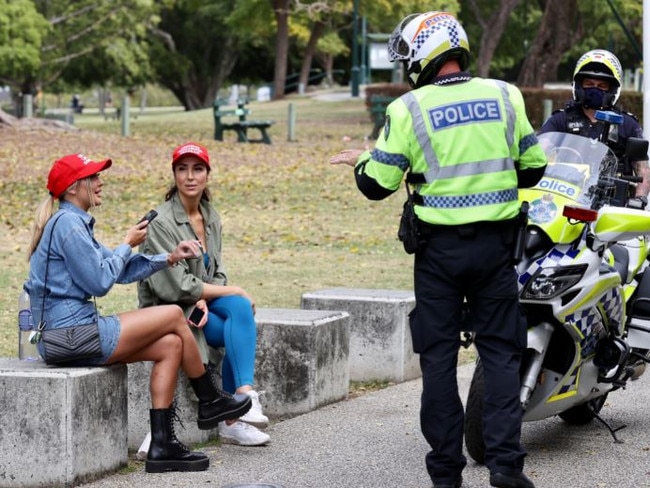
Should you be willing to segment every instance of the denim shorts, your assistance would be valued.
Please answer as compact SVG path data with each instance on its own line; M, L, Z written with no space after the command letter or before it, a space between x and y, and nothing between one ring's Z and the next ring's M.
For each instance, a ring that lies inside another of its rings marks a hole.
M121 329L121 325L119 317L116 315L112 315L108 316L100 316L99 320L100 342L102 353L102 357L97 359L95 364L106 364L111 355L115 352L119 340Z
M100 316L98 322L100 338L100 345L102 352L102 357L87 359L81 361L66 363L66 366L95 366L107 364L109 358L114 352L117 346L120 334L121 326L118 315L111 315L109 316ZM42 342L38 344L40 355L43 356Z

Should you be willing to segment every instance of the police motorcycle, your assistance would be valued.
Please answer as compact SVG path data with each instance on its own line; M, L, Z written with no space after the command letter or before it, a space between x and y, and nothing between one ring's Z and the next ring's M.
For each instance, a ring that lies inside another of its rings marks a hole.
M535 187L520 190L523 218L515 260L518 277L521 304L525 311L528 324L527 348L522 358L520 400L524 410L523 421L533 421L558 416L569 424L581 425L597 419L608 429L615 442L619 442L616 432L625 426L613 428L599 414L609 394L625 388L628 382L639 378L650 360L650 297L650 269L646 273L648 247L645 238L650 235L650 212L621 206L621 195L636 178L616 175L618 162L612 150L602 142L571 134L550 132L538 136L549 162L544 177ZM476 365L466 404L465 441L469 456L483 464L485 455L482 427L484 380L480 359ZM625 157L635 160L647 159L648 142L630 137Z

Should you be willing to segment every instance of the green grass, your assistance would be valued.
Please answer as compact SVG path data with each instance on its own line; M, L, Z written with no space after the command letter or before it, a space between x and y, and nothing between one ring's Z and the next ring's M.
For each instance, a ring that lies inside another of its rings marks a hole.
M251 119L272 119L276 122L270 129L273 145L235 143L235 133L228 133L226 142L213 141L212 109L188 112L173 108L148 109L142 114L134 107L130 121L130 137L121 137L121 123L90 112L74 117L80 132L0 129L0 187L3 197L0 226L6 239L0 247L0 356L17 355L17 298L28 271L25 253L29 238L28 231L37 204L46 196L45 177L55 157L78 151L94 158L112 157L114 163L104 176L104 204L95 213L98 240L110 246L120 243L128 227L161 201L171 181L170 157L174 146L191 139L207 145L214 169L209 179L214 203L222 217L224 229L224 255L230 281L245 288L255 299L258 307L299 308L302 293L328 287L412 289L412 258L405 254L396 236L403 198L402 191L381 202L370 202L357 191L351 167L329 165L328 157L345 148L364 147L372 126L362 98L335 102L295 96L282 101L251 104ZM103 314L136 308L135 285L117 285L108 295L97 300ZM296 112L295 141L288 142L289 103Z

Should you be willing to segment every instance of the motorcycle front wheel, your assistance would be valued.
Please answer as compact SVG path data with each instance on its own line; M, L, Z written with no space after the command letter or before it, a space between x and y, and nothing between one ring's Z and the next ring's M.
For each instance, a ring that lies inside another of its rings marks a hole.
M558 415L562 420L571 425L585 425L592 421L604 406L608 394L605 395L591 400L582 404L578 405L558 414Z

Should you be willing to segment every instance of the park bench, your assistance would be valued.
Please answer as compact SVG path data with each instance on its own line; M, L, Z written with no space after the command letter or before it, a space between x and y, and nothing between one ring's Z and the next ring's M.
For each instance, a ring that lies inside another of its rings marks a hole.
M46 112L43 117L49 120L56 120L68 123L69 124L74 125L74 116L71 112L61 113Z
M373 139L377 139L381 130L385 124L385 116L386 108L395 98L394 96L378 95L371 95L369 109L373 124L373 129L370 138Z
M215 131L214 136L215 140L223 141L224 131L234 131L237 135L237 142L262 143L271 144L271 139L266 130L275 122L268 120L247 120L247 116L252 112L246 106L247 100L238 100L237 107L228 108L228 102L221 99L216 99L214 105L214 113ZM248 137L248 129L256 129L260 131L260 139L252 139ZM227 122L221 121L223 117L237 117L237 121Z

